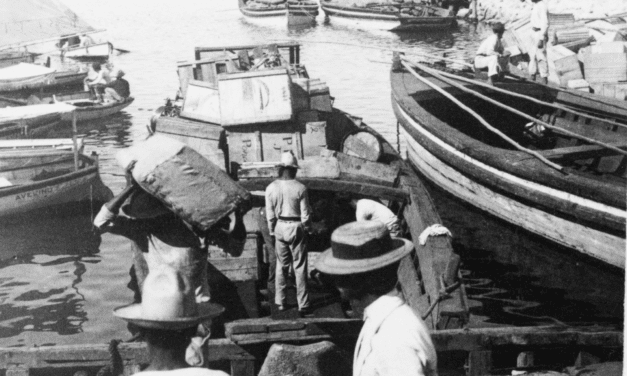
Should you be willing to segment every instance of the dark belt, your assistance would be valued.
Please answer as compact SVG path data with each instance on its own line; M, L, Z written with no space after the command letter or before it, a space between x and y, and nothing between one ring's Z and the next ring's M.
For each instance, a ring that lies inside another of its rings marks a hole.
M294 222L300 222L301 220L301 218L299 217L287 217L279 216L279 220L283 221Z

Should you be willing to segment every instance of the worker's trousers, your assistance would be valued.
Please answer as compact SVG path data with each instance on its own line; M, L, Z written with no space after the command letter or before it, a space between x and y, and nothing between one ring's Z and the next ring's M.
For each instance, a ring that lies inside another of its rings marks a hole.
M540 31L536 31L533 35L533 45L529 53L529 75L535 75L539 72L541 77L546 78L549 74L548 68L547 47L547 43L548 41L545 35L543 35ZM541 41L544 41L543 48L539 48L537 44Z
M499 74L499 72L506 71L508 58L500 58L494 54L489 56L475 56L475 67L479 69L488 68L488 76L494 76Z
M293 264L296 283L298 307L300 310L309 308L309 295L307 289L307 277L308 267L306 245L306 235L302 223L294 221L285 221L279 220L276 225L274 232L276 240L275 248L277 257L276 264L276 288L275 303L281 306L286 304L286 294L287 280L290 264Z

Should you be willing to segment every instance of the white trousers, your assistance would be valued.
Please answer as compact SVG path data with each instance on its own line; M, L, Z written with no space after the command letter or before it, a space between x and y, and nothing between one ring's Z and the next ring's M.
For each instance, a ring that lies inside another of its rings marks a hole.
M536 31L533 35L533 46L529 53L530 62L529 63L529 74L534 75L539 72L541 77L546 78L549 74L548 68L547 49L547 41L545 37L540 31ZM545 42L543 48L537 48L538 44L541 40Z
M492 76L497 75L499 72L507 70L505 68L507 63L507 59L500 58L495 55L488 56L475 56L475 67L479 69L488 68L488 76Z

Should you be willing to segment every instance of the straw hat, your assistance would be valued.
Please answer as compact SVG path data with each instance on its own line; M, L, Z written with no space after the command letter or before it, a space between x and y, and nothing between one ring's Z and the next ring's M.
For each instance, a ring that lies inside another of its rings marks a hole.
M281 156L281 162L276 166L279 167L287 167L294 168L298 169L298 162L296 158L292 153L291 151L284 151Z
M204 321L221 314L225 309L221 306L210 302L196 303L193 289L189 288L185 289L185 285L179 273L168 267L164 267L149 272L144 282L141 303L119 307L114 310L114 315L138 326L146 328L169 330L179 330L193 327Z
M124 214L130 217L138 219L147 219L156 217L165 214L171 213L164 205L161 201L151 195L140 188L137 188L125 201L122 206L121 209Z
M339 227L331 235L331 248L323 252L318 258L315 265L316 269L323 273L341 275L361 273L378 269L400 260L412 251L413 245L410 241L400 238L392 238L384 223L377 221L362 221L349 223Z

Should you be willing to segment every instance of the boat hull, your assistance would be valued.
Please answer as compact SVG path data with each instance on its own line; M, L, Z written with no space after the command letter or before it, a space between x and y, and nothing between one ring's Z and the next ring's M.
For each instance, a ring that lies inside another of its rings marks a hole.
M559 191L528 180L516 177L488 166L446 143L431 132L394 100L393 107L398 120L405 132L408 148L408 157L412 165L433 182L458 198L511 223L550 240L620 268L625 268L625 236L609 226L592 228L588 225L561 215L557 207L551 207L546 201L536 202L520 196L518 192L527 192L538 197L547 192L554 194L556 199L562 201L560 206L569 206L574 208L585 203L598 212L598 217L613 216L616 222L624 221L624 212L602 204L582 200L567 192ZM471 164L476 168L483 170L490 180L508 179L514 186L508 190L498 189L473 175L462 167ZM447 160L442 159L442 155L447 155Z
M124 102L112 102L101 104L97 104L93 106L79 107L75 110L77 121L79 122L97 119L109 116L119 112L130 105L134 102L134 98L130 97ZM62 116L62 121L72 121L72 113L67 113ZM68 101L67 104L74 104L73 101Z
M348 7L336 6L322 3L321 7L327 16L357 20L370 21L377 21L383 28L392 31L429 30L438 30L447 29L455 25L456 21L454 17L419 17L401 16L396 12L387 12L356 7Z
M241 13L245 16L253 18L281 17L285 17L287 13L287 7L285 6L277 8L266 8L254 9L247 7L245 0L239 0L239 8Z
M108 42L86 46L74 47L65 52L63 56L71 58L102 58L104 59L109 57L112 51L112 45Z

